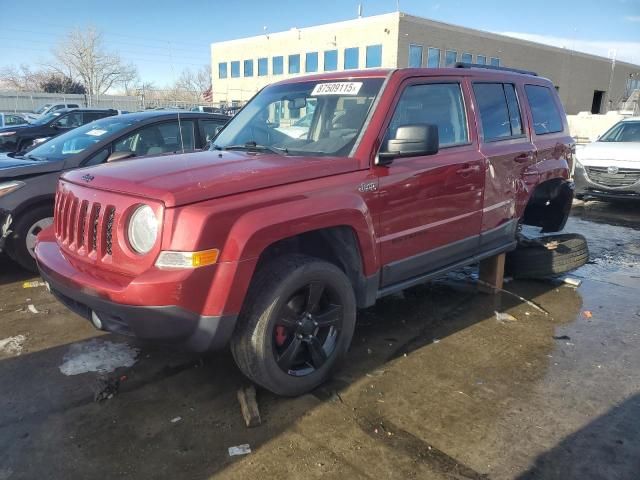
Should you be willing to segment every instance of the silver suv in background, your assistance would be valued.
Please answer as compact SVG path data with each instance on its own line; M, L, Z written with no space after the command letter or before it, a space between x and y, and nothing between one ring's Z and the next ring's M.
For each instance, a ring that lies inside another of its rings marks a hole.
M640 199L640 117L632 117L620 121L596 140L576 152L575 179L576 197L580 199L590 198L617 199Z

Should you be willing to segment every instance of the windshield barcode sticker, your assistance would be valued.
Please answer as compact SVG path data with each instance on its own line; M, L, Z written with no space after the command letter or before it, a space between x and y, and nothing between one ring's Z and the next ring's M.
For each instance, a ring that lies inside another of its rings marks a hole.
M327 83L317 84L313 90L310 96L329 95L357 95L362 86L362 82L335 82L333 83Z

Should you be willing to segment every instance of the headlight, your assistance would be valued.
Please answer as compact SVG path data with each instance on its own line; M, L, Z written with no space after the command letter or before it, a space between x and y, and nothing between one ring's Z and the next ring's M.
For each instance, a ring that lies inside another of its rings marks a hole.
M18 181L9 181L11 182L0 183L0 197L1 197L10 193L24 186L25 184L24 182Z
M7 132L0 132L0 137L5 136L10 136L16 134L16 131L9 131Z
M156 242L158 233L158 222L155 214L152 208L147 205L140 205L134 212L129 219L128 232L128 239L131 247L137 252L141 254L146 254L152 249Z

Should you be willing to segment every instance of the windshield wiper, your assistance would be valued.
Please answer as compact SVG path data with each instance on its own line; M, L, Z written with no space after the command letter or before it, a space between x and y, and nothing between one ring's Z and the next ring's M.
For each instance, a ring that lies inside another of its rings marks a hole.
M264 151L268 151L280 155L288 155L288 149L284 148L279 148L271 146L257 144L255 141L251 141L244 144L231 145L223 147L224 150L246 150L253 151L251 150Z

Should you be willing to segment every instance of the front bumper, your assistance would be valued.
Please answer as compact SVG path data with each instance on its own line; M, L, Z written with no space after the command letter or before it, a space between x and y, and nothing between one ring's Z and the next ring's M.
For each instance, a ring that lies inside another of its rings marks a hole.
M104 293L90 287L83 279L87 274L74 268L72 264L62 256L55 242L40 241L36 250L38 265L42 278L47 282L52 293L69 309L89 320L92 312L96 312L102 323L103 329L115 333L133 336L144 340L173 345L192 351L200 352L222 348L228 343L235 327L237 315L208 316L199 314L177 305L134 305L121 303L105 297Z
M617 199L640 199L640 182L627 187L622 187L610 188L593 182L587 175L585 169L576 167L574 174L575 188L575 196L586 197Z

